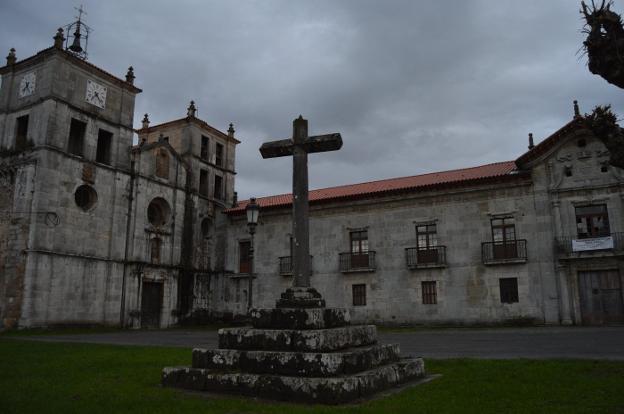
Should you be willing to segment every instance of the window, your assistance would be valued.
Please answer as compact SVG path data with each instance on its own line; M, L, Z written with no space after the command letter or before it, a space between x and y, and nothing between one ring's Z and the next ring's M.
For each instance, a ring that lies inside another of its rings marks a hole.
M87 124L75 119L71 120L69 135L68 152L75 155L83 156L84 140L86 129Z
M170 218L171 210L168 203L162 198L156 198L152 200L148 206L147 213L148 222L154 226L162 226L168 223Z
M214 180L214 198L217 199L221 199L223 198L222 189L222 180L223 180L221 176L215 175Z
M165 179L169 179L169 155L165 149L161 149L156 152L156 165L155 172L156 176Z
M606 204L601 205L581 206L576 208L576 218L578 238L587 238L604 237L610 235L610 228Z
M203 170L200 170L199 191L200 195L208 197L208 172L209 171L201 169Z
M353 306L365 306L366 304L366 284L353 284L352 287Z
M210 238L212 229L212 220L208 218L204 218L201 223L201 233L203 238Z
M28 145L28 140L27 136L28 128L28 123L29 119L28 115L19 117L16 121L15 148L17 151L25 149Z
M98 137L96 155L96 162L107 164L111 164L111 154L112 138L113 134L107 131L100 129L98 133Z
M435 247L437 246L437 228L436 224L429 224L425 225L416 225L417 251L417 263L435 263L439 262L438 251Z
M359 231L354 231L350 232L350 240L351 248L350 246L351 258L351 268L365 268L369 267L369 262L368 253L369 249L368 236L367 230L361 230Z
M251 260L250 256L251 242L249 241L240 241L239 244L239 273L250 273L251 267Z
M493 246L493 255L494 259L506 259L518 257L516 237L515 226L515 219L512 217L506 217L504 218L496 218L491 220L491 226Z
M91 186L87 185L81 185L76 189L75 194L75 204L79 207L84 211L88 211L96 204L97 200L97 194L95 190Z
M200 157L204 160L208 161L209 159L209 138L205 136L201 135L201 148Z
M519 301L518 296L518 289L517 278L500 278L499 281L500 293L500 297L501 303L515 303Z
M422 297L422 304L437 304L437 300L436 281L424 281L421 283Z
M223 145L219 143L216 144L215 164L218 166L223 166Z
M162 240L159 238L152 238L150 241L150 254L151 262L154 263L160 263L161 252Z

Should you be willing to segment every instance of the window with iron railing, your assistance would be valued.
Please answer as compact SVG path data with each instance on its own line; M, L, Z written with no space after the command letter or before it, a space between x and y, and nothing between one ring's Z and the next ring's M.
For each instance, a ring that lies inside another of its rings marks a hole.
M353 285L352 286L352 292L353 306L365 306L366 304L366 284L355 284Z
M436 281L421 281L422 299L422 304L437 304L437 285Z

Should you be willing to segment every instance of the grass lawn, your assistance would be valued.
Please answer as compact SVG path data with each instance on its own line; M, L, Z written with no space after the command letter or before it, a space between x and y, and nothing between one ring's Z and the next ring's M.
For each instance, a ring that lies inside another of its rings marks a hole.
M587 361L477 360L426 360L427 372L443 374L441 378L387 397L357 406L336 407L272 404L233 397L206 398L159 386L161 368L170 365L189 365L192 351L186 349L157 347L141 347L33 342L0 336L0 413L111 413L128 412L165 413L178 412L201 413L284 413L292 414L316 412L327 413L434 413L452 412L505 413L548 412L575 413L624 412L624 362Z

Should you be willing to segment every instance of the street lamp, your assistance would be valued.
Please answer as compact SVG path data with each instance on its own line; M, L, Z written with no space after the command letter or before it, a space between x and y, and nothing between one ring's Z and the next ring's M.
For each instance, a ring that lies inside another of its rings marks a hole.
M250 200L246 207L246 211L248 228L249 233L251 238L250 243L249 255L250 265L248 283L248 313L252 307L252 286L254 266L254 236L257 226L260 207L256 202L256 198L250 198Z

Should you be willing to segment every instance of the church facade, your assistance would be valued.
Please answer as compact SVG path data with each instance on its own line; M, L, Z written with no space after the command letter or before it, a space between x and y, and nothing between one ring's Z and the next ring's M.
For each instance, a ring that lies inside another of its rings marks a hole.
M122 79L95 66L64 48L63 32L59 30L51 47L20 61L12 50L0 72L2 83L0 90L0 328L64 325L120 325L126 327L166 327L190 321L244 317L248 309L248 282L253 268L253 307L272 307L281 292L292 283L291 195L258 198L261 211L254 244L254 264L250 263L250 242L245 215L247 201L237 202L235 192L236 139L233 124L224 133L197 117L193 101L182 118L152 126L146 114L139 130L133 127L135 97L139 94L132 67ZM623 322L624 228L624 171L608 165L608 151L584 127L577 106L571 121L515 160L464 169L310 191L312 285L325 297L328 306L349 308L353 320L391 324L485 324L498 323L603 324Z

